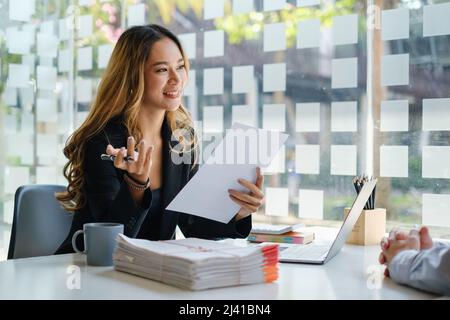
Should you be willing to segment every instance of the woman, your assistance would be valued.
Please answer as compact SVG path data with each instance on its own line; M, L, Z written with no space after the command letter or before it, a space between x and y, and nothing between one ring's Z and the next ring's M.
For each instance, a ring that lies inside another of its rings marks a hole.
M98 93L87 118L80 128L74 132L64 150L64 154L69 160L64 169L68 184L67 191L56 195L64 208L75 213L71 229L67 238L55 253L73 253L71 238L75 231L83 228L83 223L103 221L124 223L124 235L152 240L174 239L177 224L186 237L196 237L210 239L226 237L246 237L251 229L251 214L262 205L264 196L262 192L263 177L258 168L256 182L244 181L239 182L250 191L246 193L229 190L229 197L241 206L234 218L227 224L164 209L195 173L198 167L193 163L175 164L171 159L171 153L179 149L195 161L196 140L190 115L181 103L182 93L187 81L188 61L176 36L166 29L157 25L135 26L125 31L118 40L98 89ZM175 145L171 140L172 132L182 131L190 133L188 137L180 137ZM115 161L103 161L100 156L105 153L115 156ZM80 237L77 244L82 248L84 243Z

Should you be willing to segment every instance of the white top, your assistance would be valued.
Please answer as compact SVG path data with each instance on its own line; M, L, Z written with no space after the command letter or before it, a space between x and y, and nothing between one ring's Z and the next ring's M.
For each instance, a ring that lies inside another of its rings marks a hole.
M180 289L126 273L116 271L111 267L97 267L87 266L85 256L80 254L71 254L12 260L0 262L0 299L170 299L174 300L181 299L233 300L248 299L264 300L289 299L430 299L436 296L394 283L391 279L383 277L384 268L378 264L377 260L380 250L378 245L368 247L345 245L340 253L325 265L280 264L280 278L274 283L215 289L195 292ZM77 277L77 268L80 272L80 277Z

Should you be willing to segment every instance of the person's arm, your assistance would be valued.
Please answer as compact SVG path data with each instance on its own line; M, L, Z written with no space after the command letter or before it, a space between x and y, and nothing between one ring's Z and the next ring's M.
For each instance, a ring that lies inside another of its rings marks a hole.
M130 237L136 237L150 207L152 196L150 189L146 189L140 196L140 201L136 201L136 195L131 192L128 184L124 181L121 171L115 168L113 162L101 160L100 155L105 152L105 142L100 139L96 139L89 142L86 150L85 173L86 183L84 188L88 207L95 220L101 222L114 222L124 224L124 234Z
M430 249L424 250L405 250L397 253L388 266L390 277L396 282L430 292L446 295L450 295L450 245L437 244Z

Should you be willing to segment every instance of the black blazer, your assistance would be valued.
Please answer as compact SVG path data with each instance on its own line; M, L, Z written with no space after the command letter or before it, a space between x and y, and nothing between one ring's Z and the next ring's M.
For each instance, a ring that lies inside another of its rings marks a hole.
M70 231L67 237L57 250L56 254L74 252L71 242L72 236L77 230L83 229L83 224L91 222L115 222L124 224L124 234L129 237L136 237L151 205L152 193L149 188L145 191L143 203L139 206L135 203L123 178L124 171L115 168L112 162L101 160L100 155L105 152L108 143L112 144L115 148L126 147L128 134L122 120L118 118L110 121L106 128L87 142L85 157L85 182L84 193L87 201L84 207L75 213ZM162 126L163 149L163 163L162 204L163 212L160 227L160 240L175 239L175 226L179 226L185 237L194 237L206 239L233 238L245 238L249 233L252 227L251 216L242 219L237 222L233 219L227 224L196 216L173 211L165 210L168 205L196 172L198 167L197 165L193 168L191 164L174 164L171 159L169 144L173 147L175 146L171 140L171 131L165 119ZM84 245L82 237L78 237L77 244L81 249Z

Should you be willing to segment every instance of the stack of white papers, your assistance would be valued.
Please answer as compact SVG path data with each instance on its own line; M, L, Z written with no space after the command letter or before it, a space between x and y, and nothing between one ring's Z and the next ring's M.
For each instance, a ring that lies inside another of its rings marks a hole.
M220 287L269 282L275 281L278 277L278 246L274 244L244 247L236 246L215 241L195 238L161 241L153 241L129 238L119 233L117 240L117 246L114 256L114 266L116 270L126 272L179 287L194 290L199 290Z

